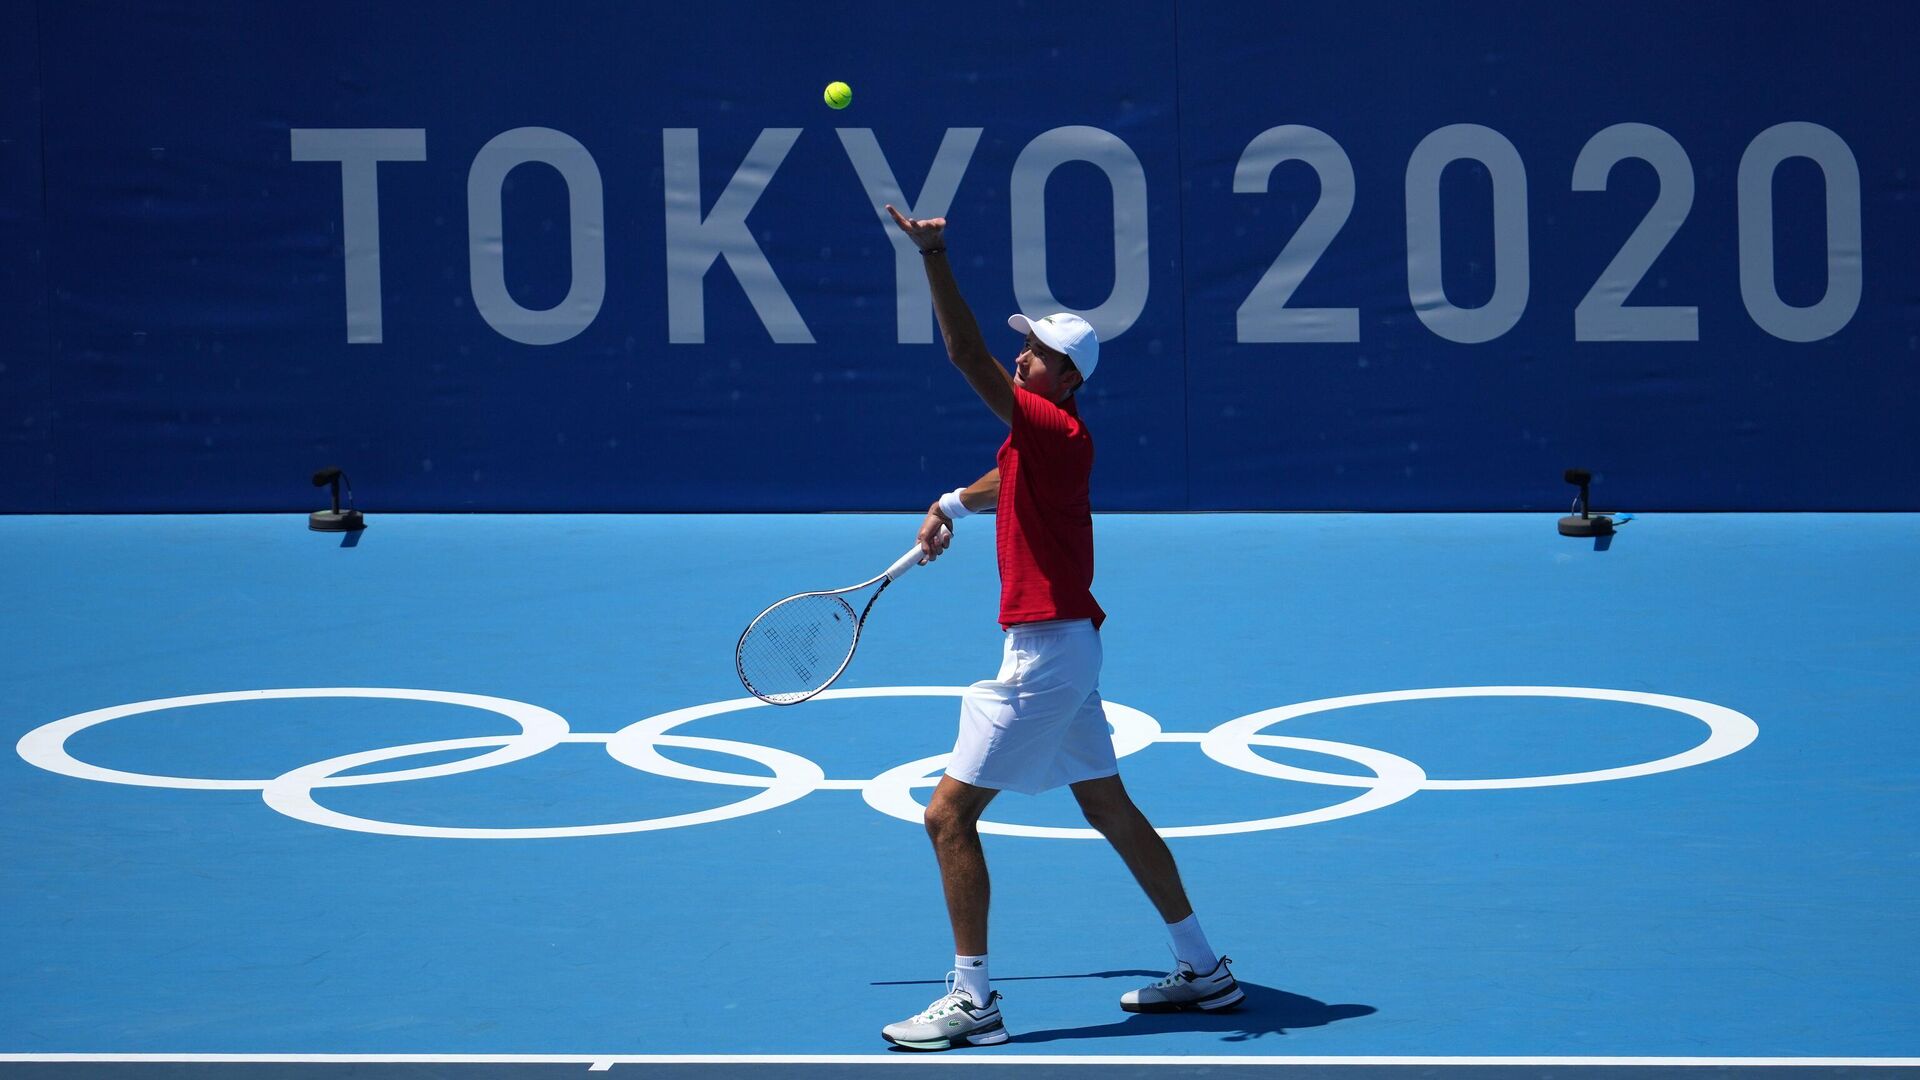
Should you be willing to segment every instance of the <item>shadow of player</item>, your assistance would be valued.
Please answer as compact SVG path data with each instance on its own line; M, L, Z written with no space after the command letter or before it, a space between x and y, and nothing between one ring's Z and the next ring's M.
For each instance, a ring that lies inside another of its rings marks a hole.
M1171 1013L1131 1013L1111 1023L1084 1027L1030 1031L1014 1034L1008 1043L1037 1043L1076 1039L1095 1039L1178 1031L1221 1032L1221 1042L1242 1042L1372 1014L1378 1009L1364 1004L1328 1004L1311 998L1242 980L1240 984L1247 997L1231 1011L1209 1012L1193 1010Z
M1146 969L1124 969L1072 974L1033 976L1002 976L995 979L994 983L1037 981L1130 978L1157 978L1163 976L1165 972ZM875 986L944 986L944 980L911 980L876 981L869 984Z

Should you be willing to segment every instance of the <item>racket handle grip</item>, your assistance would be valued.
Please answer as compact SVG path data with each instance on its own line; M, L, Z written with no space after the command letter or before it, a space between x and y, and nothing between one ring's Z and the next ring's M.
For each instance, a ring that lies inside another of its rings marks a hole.
M885 572L885 577L890 582L896 581L920 562L926 553L922 545L917 543ZM942 526L942 534L948 534L949 530Z

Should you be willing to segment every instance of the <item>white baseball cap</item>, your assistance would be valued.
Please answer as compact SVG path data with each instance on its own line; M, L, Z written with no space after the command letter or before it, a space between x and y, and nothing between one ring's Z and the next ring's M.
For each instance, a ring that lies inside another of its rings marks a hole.
M1062 311L1033 321L1018 312L1008 318L1008 326L1023 335L1030 334L1051 348L1067 356L1073 363L1084 381L1091 378L1097 365L1099 346L1097 335L1089 323L1079 315Z

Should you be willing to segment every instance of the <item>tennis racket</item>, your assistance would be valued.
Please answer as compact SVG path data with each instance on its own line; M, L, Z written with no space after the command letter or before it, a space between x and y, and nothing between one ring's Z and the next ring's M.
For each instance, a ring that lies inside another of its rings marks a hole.
M809 699L829 687L846 670L855 651L864 623L881 593L920 562L926 553L918 543L881 574L860 584L839 589L799 593L781 600L761 612L744 630L736 646L736 670L742 684L754 696L775 705L790 705ZM857 616L854 607L864 590L874 589Z

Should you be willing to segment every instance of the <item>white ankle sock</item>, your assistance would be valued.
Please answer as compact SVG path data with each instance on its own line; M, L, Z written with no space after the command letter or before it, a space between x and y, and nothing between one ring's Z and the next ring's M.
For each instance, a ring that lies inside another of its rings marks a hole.
M1197 919L1197 914L1190 914L1187 918L1177 923L1167 923L1177 961L1183 961L1197 973L1203 975L1212 971L1218 964L1218 957L1211 949Z
M955 954L954 967L956 975L956 988L965 991L973 1000L975 1004L984 1006L988 1001L990 990L987 955L967 956Z

